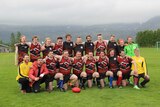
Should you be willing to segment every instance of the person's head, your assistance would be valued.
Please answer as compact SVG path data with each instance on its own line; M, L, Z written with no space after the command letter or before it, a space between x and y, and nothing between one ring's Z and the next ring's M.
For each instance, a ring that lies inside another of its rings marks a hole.
M38 66L41 66L44 62L42 58L38 58L37 61Z
M72 40L72 36L69 34L67 34L66 37L66 41L71 41Z
M23 43L27 42L26 41L26 36L24 35L23 34L20 38L20 42Z
M91 35L87 35L86 38L87 42L91 42L92 40L92 39Z
M53 51L49 51L48 56L48 57L52 58L53 56Z
M120 54L121 57L125 57L125 53L123 49L122 51L121 49Z
M23 60L26 64L27 63L31 60L30 59L28 54L25 54L23 58Z
M76 40L76 44L82 44L82 38L81 37L77 37Z
M128 43L129 44L133 43L133 40L131 36L130 35L127 39Z
M115 56L115 50L113 49L112 48L109 52L109 56L111 57Z
M67 50L64 50L63 53L64 58L65 57L69 57L69 54Z
M119 44L120 46L124 46L124 40L123 39L119 39Z
M97 34L97 37L98 41L102 41L103 37L102 39L102 34Z
M115 42L115 35L111 35L110 37L110 41Z
M32 39L33 44L34 43L38 43L38 37L37 36L33 36Z
M140 51L137 47L136 49L134 49L135 56L139 57L140 55Z
M58 45L62 45L63 41L63 38L61 37L57 37L57 43Z
M93 52L89 52L88 55L89 58L93 58Z
M45 40L45 44L47 45L51 45L51 41L52 42L50 38L48 36Z
M101 51L100 53L100 57L104 57L105 55L104 51Z
M82 56L81 52L79 51L77 51L76 54L76 58L81 58Z

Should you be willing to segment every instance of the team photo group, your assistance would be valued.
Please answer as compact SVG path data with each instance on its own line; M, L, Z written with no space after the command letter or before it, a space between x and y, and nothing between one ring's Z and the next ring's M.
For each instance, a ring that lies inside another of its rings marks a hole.
M137 44L133 43L133 38L130 36L127 37L126 40L116 38L115 35L111 35L109 40L104 40L102 34L97 34L97 40L92 42L92 36L87 34L86 39L87 40L83 40L79 35L74 43L72 40L72 36L68 33L65 38L61 37L57 37L55 44L49 37L45 38L45 41L42 45L39 41L38 36L33 36L31 42L27 42L26 36L22 35L20 39L20 42L15 44L15 64L18 68L18 74L16 80L19 85L21 93L28 93L33 92L35 93L40 92L43 86L42 83L46 84L44 87L47 92L52 92L55 87L59 89L61 92L65 92L70 89L75 92L81 89L85 90L85 89L89 90L94 84L100 89L111 88L109 89L120 88L124 88L129 85L133 85L133 88L138 90L145 87L146 83L150 81L148 74L146 62L144 57L140 56L140 51ZM56 84L52 84L54 80ZM142 78L142 80L139 79Z

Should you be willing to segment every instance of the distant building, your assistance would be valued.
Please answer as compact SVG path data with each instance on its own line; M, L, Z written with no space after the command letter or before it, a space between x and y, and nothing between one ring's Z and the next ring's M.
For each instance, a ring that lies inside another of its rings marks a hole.
M0 44L0 53L9 53L10 51L10 47L6 45L2 44Z

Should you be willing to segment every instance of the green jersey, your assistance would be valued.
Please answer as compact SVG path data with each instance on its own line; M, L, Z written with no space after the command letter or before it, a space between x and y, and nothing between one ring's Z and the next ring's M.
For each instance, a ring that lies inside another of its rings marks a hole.
M128 44L128 45L124 47L124 51L127 56L131 56L129 57L135 56L134 51L134 49L138 48L138 45L133 43L132 44Z

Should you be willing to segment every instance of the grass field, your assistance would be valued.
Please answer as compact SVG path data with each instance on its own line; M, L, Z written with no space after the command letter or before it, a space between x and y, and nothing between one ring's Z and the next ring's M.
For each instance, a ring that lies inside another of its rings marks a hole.
M117 89L108 89L110 88L106 87L103 89L97 89L97 87L96 86L90 89L82 90L81 93L77 94L71 92L71 90L68 91L64 93L59 91L60 90L56 89L51 93L46 92L44 91L40 93L34 94L36 93L32 93L23 95L20 91L17 83L15 79L17 75L17 69L15 65L14 67L14 55L13 53L5 54L0 54L0 107L65 107L108 107L123 107L127 106L132 107L159 107L160 105L160 53L160 49L158 52L156 49L152 48L142 48L141 51L141 56L145 57L147 61L149 74L151 79L152 80L148 83L146 88L141 88L140 90L136 90L131 87L133 86L129 86L121 89L115 88Z

